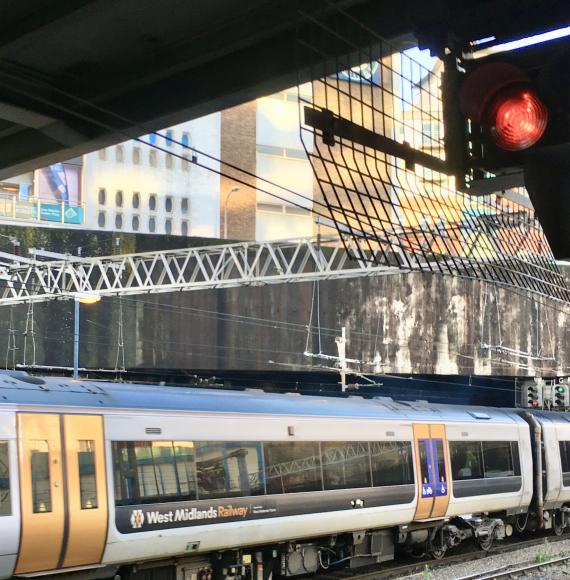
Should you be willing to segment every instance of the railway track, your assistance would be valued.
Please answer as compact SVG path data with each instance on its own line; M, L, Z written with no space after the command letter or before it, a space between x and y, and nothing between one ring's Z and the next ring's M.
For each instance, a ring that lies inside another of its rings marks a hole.
M366 570L352 571L344 569L315 576L320 580L383 580L399 578L416 574L422 574L427 566L431 571L443 569L451 565L482 559L499 554L512 552L531 547L543 545L546 537L550 545L570 539L570 535L564 535L560 537L555 537L544 534L529 540L515 541L492 548L488 551L483 551L474 547L467 551L447 556L440 560L420 560L404 564L398 563L387 565L382 563L381 567L370 568ZM457 580L485 580L497 578L521 577L527 571L538 570L550 565L560 564L570 560L570 556L558 557L541 563L531 562L520 564L513 564L482 573L475 574L456 579Z

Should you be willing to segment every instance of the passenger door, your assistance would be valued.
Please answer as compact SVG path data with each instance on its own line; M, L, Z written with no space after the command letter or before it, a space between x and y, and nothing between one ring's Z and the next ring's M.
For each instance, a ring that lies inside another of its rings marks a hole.
M445 517L449 500L449 471L448 466L449 464L445 431L445 426L440 424L413 424L418 496L416 512L414 519L419 520Z
M100 563L106 537L108 511L105 478L103 425L101 416L42 414L23 413L18 415L19 454L21 487L22 530L20 548L16 570L17 574L51 570L63 567L88 565Z

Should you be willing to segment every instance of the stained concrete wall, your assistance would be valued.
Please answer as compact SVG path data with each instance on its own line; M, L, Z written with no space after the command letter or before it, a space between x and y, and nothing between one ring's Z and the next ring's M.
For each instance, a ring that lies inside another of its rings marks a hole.
M325 360L310 359L302 354L307 349L315 354L319 349L326 355L336 355L335 338L344 324L347 330L347 357L369 363L360 365L360 370L387 373L411 373L501 375L569 374L569 310L561 304L528 297L511 290L499 288L480 282L420 273L400 273L380 277L224 290L191 292L107 299L95 306L83 306L81 316L81 366L115 368L118 350L120 367L123 349L117 348L122 308L125 366L132 368L239 370L299 370L332 365ZM0 363L5 363L4 352L9 365L32 361L32 343L36 343L36 364L68 366L72 358L72 304L59 302L34 306L34 340L30 332L30 317L26 306L0 308Z

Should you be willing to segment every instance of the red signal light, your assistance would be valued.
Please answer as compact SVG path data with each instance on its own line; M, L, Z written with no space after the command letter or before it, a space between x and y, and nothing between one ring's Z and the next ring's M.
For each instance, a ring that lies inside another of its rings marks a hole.
M526 149L538 142L545 132L548 121L548 111L536 94L531 88L523 85L508 88L501 91L495 96L489 108L487 119L490 132L497 146L508 151L517 151Z
M494 62L480 66L468 74L460 89L459 96L460 109L470 119L486 128L497 146L508 151L517 151L529 148L540 140L546 129L548 121L548 110L531 87L530 80L525 73L513 65L502 62Z
M538 401L536 400L532 400L530 403L530 405L534 408L538 407Z

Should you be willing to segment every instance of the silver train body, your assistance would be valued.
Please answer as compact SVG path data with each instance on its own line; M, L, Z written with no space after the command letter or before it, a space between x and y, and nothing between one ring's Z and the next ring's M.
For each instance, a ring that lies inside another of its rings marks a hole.
M570 504L570 418L567 414L396 402L388 399L332 398L244 391L224 391L30 377L23 373L2 373L0 383L0 578L52 575L64 578L138 578L141 569L166 577L206 579L243 577L267 580L273 575L295 576L340 563L356 566L392 559L396 548L440 556L469 536L485 547L517 529L551 527L559 534L566 525L566 506Z

